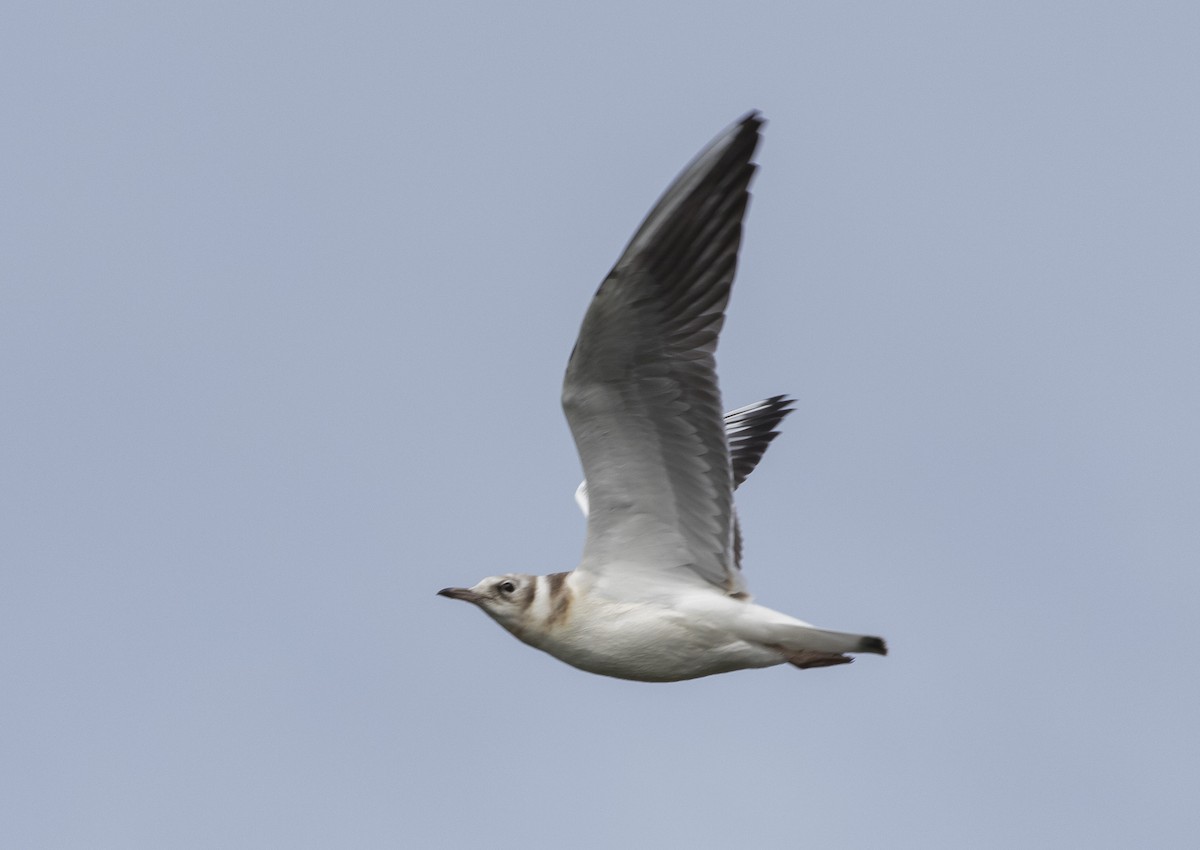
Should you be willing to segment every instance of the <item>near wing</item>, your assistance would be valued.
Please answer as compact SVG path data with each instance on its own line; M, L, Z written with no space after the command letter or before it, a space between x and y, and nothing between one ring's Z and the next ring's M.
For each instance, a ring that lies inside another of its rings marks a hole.
M585 316L564 380L563 406L580 455L590 495L587 539L579 571L627 578L701 579L733 593L742 590L733 555L732 512L733 474L723 426L714 355L735 270L761 118L753 112L716 139L674 181L635 234L625 252L597 292Z

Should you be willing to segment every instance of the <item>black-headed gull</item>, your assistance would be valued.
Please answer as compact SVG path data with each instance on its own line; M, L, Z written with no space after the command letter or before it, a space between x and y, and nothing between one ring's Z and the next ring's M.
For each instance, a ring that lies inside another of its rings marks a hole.
M439 594L474 603L520 640L587 672L640 681L677 681L737 670L789 663L803 669L851 662L847 653L887 653L882 638L824 630L750 601L741 576L739 534L732 493L758 461L787 408L782 396L758 404L777 405L774 422L755 418L754 404L723 417L714 356L734 276L755 153L764 120L753 112L720 135L684 169L653 208L591 301L565 374L562 402L586 475L576 497L587 512L587 537L581 562L575 570L547 575L509 574L487 578L470 588L445 588Z

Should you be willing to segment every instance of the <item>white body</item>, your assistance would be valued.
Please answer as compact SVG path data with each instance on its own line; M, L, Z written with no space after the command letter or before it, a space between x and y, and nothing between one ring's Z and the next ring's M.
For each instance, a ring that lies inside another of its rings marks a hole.
M673 588L665 598L635 601L610 598L578 573L569 573L565 587L572 600L564 617L548 623L554 604L548 593L525 621L519 638L571 665L593 673L641 681L677 681L743 669L769 667L788 662L790 653L782 647L783 642L796 647L798 638L811 649L833 653L856 650L860 637L824 632L794 618L750 602L714 592L705 587Z

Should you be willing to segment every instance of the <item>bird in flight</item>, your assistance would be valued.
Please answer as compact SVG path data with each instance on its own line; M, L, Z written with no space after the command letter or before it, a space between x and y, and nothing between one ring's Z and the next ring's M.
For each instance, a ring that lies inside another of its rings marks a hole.
M586 476L575 496L588 517L583 559L574 570L546 575L508 574L486 578L470 588L444 588L440 595L473 603L522 641L584 671L625 679L662 683L788 663L802 669L850 663L849 653L887 654L882 638L822 629L751 601L741 574L741 539L732 494L761 458L792 402L781 395L723 415L714 355L733 282L763 119L754 111L723 132L682 171L647 216L591 301L567 366L561 400Z

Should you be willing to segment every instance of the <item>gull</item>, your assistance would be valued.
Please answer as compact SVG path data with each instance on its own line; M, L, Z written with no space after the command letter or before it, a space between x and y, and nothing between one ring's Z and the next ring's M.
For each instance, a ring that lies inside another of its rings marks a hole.
M717 137L683 170L649 213L591 300L566 369L561 400L586 478L575 495L588 520L582 560L574 570L543 575L513 573L485 578L471 588L448 587L438 594L473 603L520 640L586 672L649 683L679 681L738 670L788 664L804 669L848 663L851 653L888 653L880 637L825 630L753 602L741 574L741 536L733 505L733 492L759 461L791 402L781 395L723 416L714 356L734 277L763 118L752 111Z

